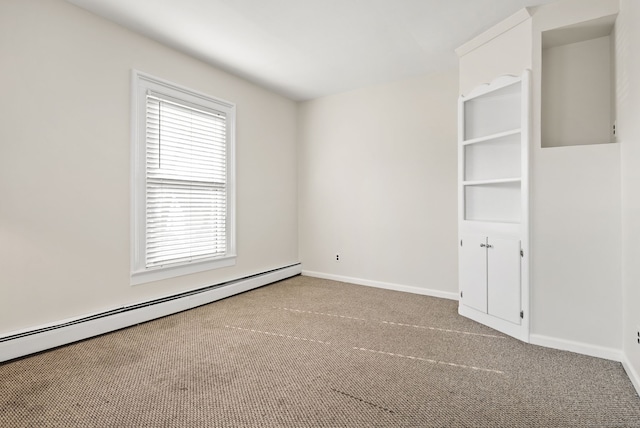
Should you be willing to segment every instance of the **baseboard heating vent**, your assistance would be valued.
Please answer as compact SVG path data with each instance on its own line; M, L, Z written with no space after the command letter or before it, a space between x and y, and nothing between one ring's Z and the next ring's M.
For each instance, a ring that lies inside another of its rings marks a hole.
M0 362L9 360L70 343L187 310L297 275L301 274L301 264L291 265L208 286L197 289L114 309L56 324L32 329L0 337Z

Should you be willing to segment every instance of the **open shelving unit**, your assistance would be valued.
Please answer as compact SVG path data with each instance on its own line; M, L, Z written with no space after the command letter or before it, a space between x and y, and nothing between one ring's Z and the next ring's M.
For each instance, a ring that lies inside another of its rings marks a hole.
M523 324L524 308L528 306L528 206L529 202L528 179L529 171L530 73L527 69L521 76L503 76L488 84L482 85L459 99L459 180L460 294L459 313L523 340L528 340L528 322Z
M464 208L462 215L464 221L479 221L516 224L522 221L523 128L522 123L522 77L505 76L489 85L484 85L460 100L461 125L460 134L461 177L460 182L462 197L461 203Z

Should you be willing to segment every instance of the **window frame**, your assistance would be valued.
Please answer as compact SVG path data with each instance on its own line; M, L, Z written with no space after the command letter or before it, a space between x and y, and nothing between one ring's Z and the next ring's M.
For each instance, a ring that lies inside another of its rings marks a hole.
M131 75L131 151L131 259L130 284L135 285L235 265L237 255L236 250L235 187L235 146L236 110L235 104L173 83L134 69ZM202 260L173 264L166 266L146 267L146 152L147 148L146 129L147 108L146 97L148 91L168 97L189 107L198 107L226 114L226 222L225 226L226 240L226 251L224 255Z

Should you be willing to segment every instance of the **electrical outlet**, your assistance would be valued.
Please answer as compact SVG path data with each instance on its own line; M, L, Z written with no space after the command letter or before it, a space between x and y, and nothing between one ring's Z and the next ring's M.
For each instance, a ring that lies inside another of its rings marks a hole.
M637 326L636 331L636 339L638 344L640 345L640 326Z
M335 258L336 263L339 263L340 261L340 254L338 253L336 253Z

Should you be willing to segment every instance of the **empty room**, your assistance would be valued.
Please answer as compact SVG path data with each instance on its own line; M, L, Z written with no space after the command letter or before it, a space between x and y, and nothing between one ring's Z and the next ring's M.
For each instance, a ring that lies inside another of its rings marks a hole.
M0 427L640 427L640 245L640 150L640 0L0 0Z

